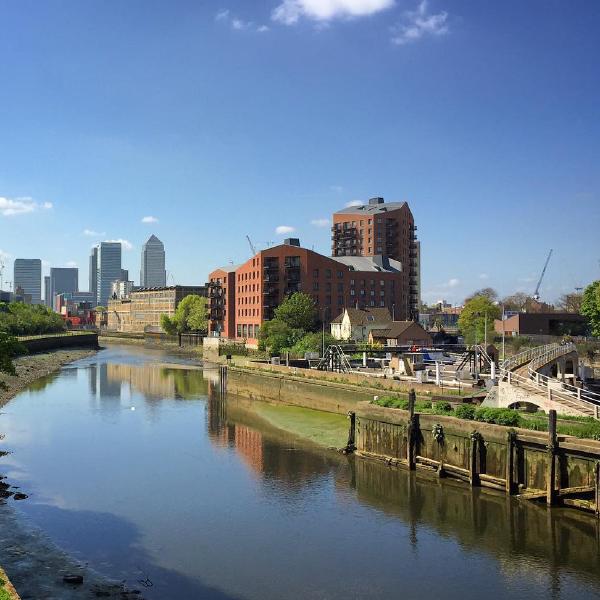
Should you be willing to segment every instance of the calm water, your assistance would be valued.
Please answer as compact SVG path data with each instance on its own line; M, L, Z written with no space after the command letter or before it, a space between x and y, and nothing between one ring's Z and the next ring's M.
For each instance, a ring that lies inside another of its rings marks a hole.
M251 403L241 398L219 398L215 371L190 370L174 357L130 347L114 347L61 372L15 398L4 410L0 425L12 454L0 461L0 471L31 496L17 506L24 519L42 529L52 541L103 574L140 588L139 580L150 580L154 585L143 590L147 599L229 599L470 598L596 598L600 597L600 537L596 521L577 512L552 511L446 481L441 483L338 454L300 440L291 430L313 428L319 420L308 411ZM339 435L342 446L346 420L327 417L328 437Z

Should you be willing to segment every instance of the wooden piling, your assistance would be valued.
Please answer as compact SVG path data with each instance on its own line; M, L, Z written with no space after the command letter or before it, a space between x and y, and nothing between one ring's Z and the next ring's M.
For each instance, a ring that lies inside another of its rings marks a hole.
M547 490L546 497L547 505L551 506L555 503L556 493L556 487L555 483L556 473L557 430L557 415L556 410L550 410L548 416L548 441L547 450L548 454L547 477Z
M469 469L469 482L471 487L479 485L479 477L477 467L477 462L479 446L481 439L481 434L476 431L471 432L470 440L471 438Z
M600 518L600 461L596 461L595 466L595 475L594 479L595 495L595 515Z
M506 493L511 496L513 492L513 482L514 460L514 451L515 441L516 435L514 431L509 431L507 435L507 445L506 468Z
M416 434L417 436L416 425L415 408L416 396L415 389L410 389L408 396L408 402L409 420L407 428L407 462L410 470L416 470Z
M348 435L348 439L346 449L346 453L354 452L356 448L355 441L356 443L356 413L352 411L348 411L348 416L350 420L350 423Z

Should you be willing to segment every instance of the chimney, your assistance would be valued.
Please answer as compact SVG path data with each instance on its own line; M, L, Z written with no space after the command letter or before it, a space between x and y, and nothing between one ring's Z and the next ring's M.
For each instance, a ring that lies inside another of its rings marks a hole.
M299 238L286 238L283 243L286 245L300 247L300 242Z
M368 204L371 205L379 205L384 203L384 198L382 197L374 197L370 199L369 200Z

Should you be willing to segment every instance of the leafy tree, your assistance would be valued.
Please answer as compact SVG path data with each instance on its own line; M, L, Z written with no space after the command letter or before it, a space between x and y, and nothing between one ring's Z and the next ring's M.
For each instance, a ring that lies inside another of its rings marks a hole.
M292 329L301 329L307 332L314 331L317 324L317 310L312 297L307 294L300 292L296 292L280 304L275 310L275 319L283 322Z
M23 347L16 338L8 334L7 332L0 330L0 372L6 373L10 375L15 375L16 371L12 359L20 353L24 351ZM0 389L5 389L6 385L0 380Z
M299 340L303 338L306 333L303 329L294 329L280 319L274 319L264 323L259 334L259 350L268 350L273 355L279 355L283 352L292 348Z
M472 344L478 342L483 342L487 323L488 340L492 339L494 335L494 319L500 318L501 314L500 306L495 305L487 296L475 296L466 303L462 311L458 322L459 328L465 339L468 344Z
M299 341L295 343L291 349L292 353L298 356L303 356L308 352L321 352L323 344L323 333L313 332L314 333L309 333L302 337ZM325 342L325 348L333 344L340 343L331 334L326 332L324 336Z
M165 332L171 335L193 331L198 332L206 331L208 326L208 316L207 299L197 295L188 295L182 299L178 305L173 318L165 314L161 315L161 326Z
M61 316L46 307L42 305L32 305L19 302L13 302L8 304L4 303L0 307L0 329L13 336L24 335L32 335L59 332L65 330L65 324Z
M600 279L587 286L584 291L581 307L581 314L587 317L591 330L592 336L600 336Z
M476 291L471 295L465 299L465 305L471 300L478 297L482 297L487 298L490 302L494 302L498 299L498 295L497 291L490 287L486 287Z

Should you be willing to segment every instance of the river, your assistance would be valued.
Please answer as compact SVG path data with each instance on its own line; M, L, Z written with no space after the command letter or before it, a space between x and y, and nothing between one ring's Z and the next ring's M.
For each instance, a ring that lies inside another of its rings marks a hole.
M142 590L145 599L175 600L276 599L448 598L598 598L600 594L600 535L597 521L575 511L552 510L450 481L439 481L337 453L329 447L344 445L348 424L344 417L220 396L216 370L204 370L160 351L114 345L37 383L4 406L0 429L6 436L1 445L11 453L0 460L0 472L30 497L22 502L8 501L4 507L45 540L102 575ZM10 560L0 547L0 561L10 573ZM61 598L59 585L48 597Z

